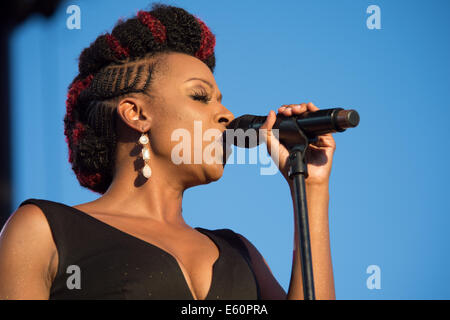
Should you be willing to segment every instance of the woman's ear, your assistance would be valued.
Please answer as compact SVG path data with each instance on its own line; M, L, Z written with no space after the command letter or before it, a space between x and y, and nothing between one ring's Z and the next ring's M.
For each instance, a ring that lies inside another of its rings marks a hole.
M147 132L151 127L152 118L144 107L144 104L142 100L135 98L124 98L119 101L117 108L117 112L122 121L127 124L130 128L134 129L140 132Z

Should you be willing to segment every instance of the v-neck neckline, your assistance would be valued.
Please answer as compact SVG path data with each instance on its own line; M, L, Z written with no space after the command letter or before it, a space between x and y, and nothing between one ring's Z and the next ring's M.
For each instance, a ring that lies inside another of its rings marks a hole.
M81 210L71 206L61 203L63 205L74 210L84 216L110 229L123 235L133 239L157 250L165 254L174 265L177 271L181 276L183 280L184 285L190 295L192 300L202 300L198 299L195 299L193 294L189 286L181 268L176 258L171 254L165 250L154 244L132 235L109 224L100 220ZM214 262L212 266L212 271L211 280L208 291L204 299L207 300L211 294L215 284L216 280L216 276L217 272L215 270L218 263L223 257L222 249L219 242L213 234L206 229L199 227L195 227L194 229L207 236L214 243L217 248L219 253L218 258Z

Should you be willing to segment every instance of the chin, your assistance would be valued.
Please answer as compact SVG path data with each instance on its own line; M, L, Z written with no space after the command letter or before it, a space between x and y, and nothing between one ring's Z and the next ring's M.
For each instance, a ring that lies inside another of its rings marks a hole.
M213 182L218 180L223 176L224 168L222 164L216 164L212 165L209 165L205 172L206 174L207 181L205 182L208 183Z

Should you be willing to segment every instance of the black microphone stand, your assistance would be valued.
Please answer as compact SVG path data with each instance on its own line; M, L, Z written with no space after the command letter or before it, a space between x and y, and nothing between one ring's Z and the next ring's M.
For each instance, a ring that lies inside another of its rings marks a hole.
M295 230L298 230L298 241L297 245L300 250L300 256L302 271L302 277L304 296L304 300L315 300L314 282L313 273L308 217L305 180L308 176L306 153L309 144L317 141L320 134L335 132L342 132L351 127L356 127L359 122L359 114L354 110L345 110L341 108L334 108L315 111L316 116L308 118L309 117L299 119L298 116L287 117L279 114L275 123L277 129L271 129L278 140L286 147L289 152L289 167L288 178L293 180L294 194L294 207L296 214L296 220ZM259 130L268 117L245 115L233 120L227 127L234 129L239 128ZM245 148L253 148L254 144L249 140L245 140ZM241 146L242 142L238 140L234 137L233 145ZM300 128L299 120L301 120L304 131ZM224 151L224 159L228 153ZM281 127L281 137L279 135Z
M308 176L307 167L306 151L309 144L316 141L318 137L309 138L305 135L293 117L293 125L297 127L298 131L298 137L290 142L279 141L285 145L289 152L289 160L290 166L288 176L293 180L294 192L294 208L297 215L295 228L299 231L298 238L298 246L300 249L300 253L304 298L306 300L315 300L315 296L312 261L308 217L305 180Z

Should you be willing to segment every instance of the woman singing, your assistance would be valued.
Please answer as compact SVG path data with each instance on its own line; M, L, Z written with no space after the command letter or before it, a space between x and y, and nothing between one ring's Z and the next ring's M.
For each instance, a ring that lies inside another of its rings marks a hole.
M201 20L180 8L155 3L150 11L140 11L135 17L117 23L111 33L101 35L79 56L79 73L69 87L64 120L64 132L69 150L69 161L80 185L102 195L94 201L73 206L42 199L28 199L12 214L2 231L0 241L0 299L303 299L300 253L295 240L289 291L285 292L258 251L244 236L229 229L211 230L191 227L185 222L182 212L183 193L188 188L216 181L223 175L224 163L183 163L174 162L173 149L180 141L173 141L172 134L182 129L194 136L194 121L201 121L202 130L215 129L222 133L235 116L221 103L222 95L213 77L215 36ZM308 150L308 174L306 187L316 295L318 299L335 299L329 239L328 215L329 181L335 144L332 134L324 134ZM271 132L277 114L271 110L263 127L266 131L265 139L269 152L275 146L279 147L277 154L271 154L294 195L292 181L288 176L288 151ZM319 110L311 102L280 107L277 112L289 116ZM191 143L190 153L202 152L205 147ZM294 229L294 241L299 233Z

